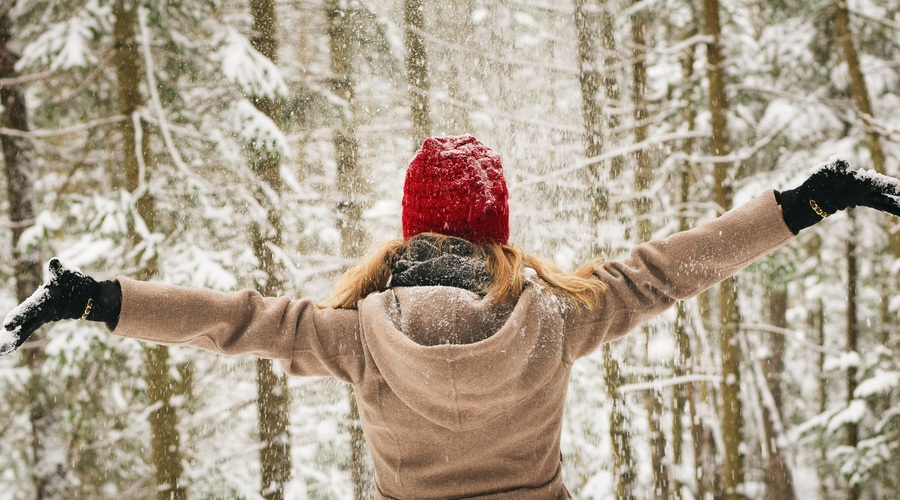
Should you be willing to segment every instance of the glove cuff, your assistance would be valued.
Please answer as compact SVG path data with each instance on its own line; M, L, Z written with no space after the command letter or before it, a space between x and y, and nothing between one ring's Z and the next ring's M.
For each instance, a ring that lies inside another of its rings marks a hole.
M815 224L829 215L825 210L820 207L816 202L806 194L802 188L787 190L776 194L777 199L782 206L783 218L789 229L796 235L802 230Z
M89 297L91 301L90 306L86 308L83 318L90 321L105 322L113 329L117 325L121 309L121 285L116 281L101 281L91 288Z

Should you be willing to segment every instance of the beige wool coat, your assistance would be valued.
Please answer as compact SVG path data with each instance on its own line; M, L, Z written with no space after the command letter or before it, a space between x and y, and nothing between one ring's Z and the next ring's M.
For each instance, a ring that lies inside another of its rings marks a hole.
M593 309L578 308L548 291L537 281L529 282L514 306L500 311L488 300L464 289L445 287L398 287L369 295L359 303L358 310L321 309L308 299L266 298L251 290L228 293L135 281L121 276L122 310L114 334L166 345L189 345L228 355L246 354L278 360L289 375L332 376L354 385L363 428L375 466L378 498L415 499L460 498L556 499L569 497L562 478L560 443L564 403L572 364L607 342L616 340L647 319L725 279L794 237L784 222L772 191L714 220L668 238L635 246L629 258L602 264L594 273L609 289ZM478 342L434 344L433 339L482 338Z

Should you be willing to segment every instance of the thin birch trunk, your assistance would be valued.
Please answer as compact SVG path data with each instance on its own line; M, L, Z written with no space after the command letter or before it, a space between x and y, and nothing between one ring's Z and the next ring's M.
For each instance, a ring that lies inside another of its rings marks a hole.
M156 231L156 204L152 194L143 189L147 180L145 171L151 164L148 148L148 138L137 113L144 103L144 98L141 92L142 59L136 35L138 6L126 0L117 0L114 7L115 23L114 30L117 49L115 60L118 94L119 113L130 118L121 123L123 151L123 169L125 173L125 189L136 196L137 213L149 233ZM178 381L171 377L168 362L169 355L167 346L149 346L144 347L148 404L157 407L149 416L151 431L151 448L157 486L157 499L187 499L187 489L182 483L183 472L178 413L171 401ZM157 274L157 258L151 258L138 267L137 279L147 280ZM139 242L141 237L134 220L129 220L129 242Z

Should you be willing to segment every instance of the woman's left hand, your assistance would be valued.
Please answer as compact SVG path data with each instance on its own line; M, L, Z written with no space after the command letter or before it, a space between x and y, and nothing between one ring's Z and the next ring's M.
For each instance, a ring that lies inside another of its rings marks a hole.
M802 185L794 189L781 192L780 197L784 219L790 229L796 234L801 230L814 224L838 211L857 206L866 206L900 217L900 179L868 171L851 169L847 161L840 159L836 159L816 169Z

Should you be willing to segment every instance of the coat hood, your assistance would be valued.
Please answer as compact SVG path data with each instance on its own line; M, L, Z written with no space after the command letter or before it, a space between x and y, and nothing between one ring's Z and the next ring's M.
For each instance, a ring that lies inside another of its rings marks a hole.
M557 297L529 283L516 303L505 306L493 303L492 299L460 288L440 286L397 287L368 296L359 305L363 334L378 372L389 386L408 407L433 423L453 431L468 431L482 426L508 410L548 382L563 361L563 318Z

